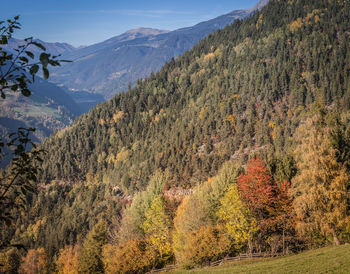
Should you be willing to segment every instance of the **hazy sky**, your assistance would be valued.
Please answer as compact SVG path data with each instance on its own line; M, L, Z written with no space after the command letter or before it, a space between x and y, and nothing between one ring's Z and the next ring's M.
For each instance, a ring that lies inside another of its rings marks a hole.
M64 0L0 0L1 5L0 20L4 20L12 17L16 15L20 15L20 21L22 25L22 29L15 34L15 38L23 38L31 36L50 42L66 42L76 46L83 45L87 45L102 41L131 29L139 27L148 27L162 29L172 30L193 25L202 21L208 20L236 9L243 9L250 8L255 5L258 0L174 0L170 1L164 0Z

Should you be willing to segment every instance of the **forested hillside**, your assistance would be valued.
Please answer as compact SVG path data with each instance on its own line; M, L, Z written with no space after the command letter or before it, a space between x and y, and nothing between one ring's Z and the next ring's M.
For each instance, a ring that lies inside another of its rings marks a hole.
M211 35L175 61L168 62L159 73L137 83L135 88L117 96L108 102L100 105L78 119L73 126L47 140L43 146L50 151L43 165L42 180L47 182L54 179L61 179L71 181L85 179L88 174L93 175L97 181L119 186L127 192L144 188L151 174L160 168L168 174L170 185L194 185L215 174L222 163L230 159L243 159L253 152L263 153L272 149L278 154L289 147L291 137L310 104L316 102L335 108L347 110L349 103L349 53L346 8L339 9L336 4L296 1L292 4L282 1L272 3L261 12Z
M191 50L165 64L158 73L138 82L134 88L117 95L108 102L100 104L76 120L73 125L47 139L41 147L48 151L44 159L37 196L27 195L32 207L18 219L16 227L2 232L2 238L24 243L32 248L23 261L28 263L33 256L49 258L50 270L77 269L81 272L110 273L146 271L174 262L190 267L207 264L211 261L244 251L278 253L295 252L305 248L349 241L350 223L349 213L350 129L349 125L350 89L350 1L306 0L273 0L260 11L243 20L239 20L202 40ZM22 273L27 265L22 263Z

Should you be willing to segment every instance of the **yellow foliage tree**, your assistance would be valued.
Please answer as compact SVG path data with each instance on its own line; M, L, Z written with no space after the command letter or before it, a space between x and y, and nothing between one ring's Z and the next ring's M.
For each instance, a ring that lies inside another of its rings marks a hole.
M221 206L217 214L219 218L224 224L226 228L227 233L234 243L235 247L240 248L250 242L254 233L258 230L257 222L250 212L248 208L246 208L240 198L236 184L229 187L229 188L226 194L221 200Z
M186 197L184 199L178 208L174 219L173 246L177 262L185 262L187 259L187 250L192 237L201 227L216 226L218 219L217 212L220 207L220 200L225 194L228 187L235 182L240 172L240 166L230 163L225 163L216 177L195 188L193 194Z
M78 266L79 260L78 262L79 254L79 247L70 245L65 247L65 248L60 250L59 256L56 262L56 267L59 274L78 274Z
M156 196L152 201L151 206L146 210L145 215L146 219L142 227L145 233L147 239L151 246L159 255L161 261L167 261L173 257L169 228L170 228L170 219L166 213L164 207L164 202L161 196Z
M332 129L326 125L321 114L317 114L309 118L297 129L295 137L298 143L295 153L297 163L298 173L292 180L292 187L291 191L294 197L294 206L297 217L297 223L296 228L299 233L303 235L315 232L319 232L326 237L331 236L335 245L340 243L338 237L339 232L344 229L349 228L350 222L350 218L347 213L347 194L346 185L349 181L349 177L344 166L336 160L339 153L332 145L330 137Z

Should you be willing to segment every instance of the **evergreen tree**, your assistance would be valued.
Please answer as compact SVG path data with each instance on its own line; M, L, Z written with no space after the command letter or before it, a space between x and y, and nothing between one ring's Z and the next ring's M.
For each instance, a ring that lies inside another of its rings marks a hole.
M104 269L102 259L102 248L106 241L106 223L102 220L96 224L91 232L89 232L85 240L79 255L79 261L78 265L79 269L79 273L104 273Z

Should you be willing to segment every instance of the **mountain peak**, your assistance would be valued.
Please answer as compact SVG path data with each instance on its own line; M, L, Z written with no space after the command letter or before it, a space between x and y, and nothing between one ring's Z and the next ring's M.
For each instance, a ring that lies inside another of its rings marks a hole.
M150 28L140 27L138 28L132 29L125 32L125 34L141 34L145 36L152 35L156 35L169 32L168 30L162 30Z

